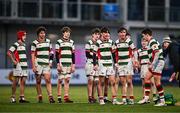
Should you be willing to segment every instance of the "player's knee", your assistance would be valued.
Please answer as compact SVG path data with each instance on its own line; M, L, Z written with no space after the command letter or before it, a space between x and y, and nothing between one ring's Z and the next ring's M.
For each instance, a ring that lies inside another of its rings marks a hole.
M71 80L67 79L65 81L68 85L70 81Z

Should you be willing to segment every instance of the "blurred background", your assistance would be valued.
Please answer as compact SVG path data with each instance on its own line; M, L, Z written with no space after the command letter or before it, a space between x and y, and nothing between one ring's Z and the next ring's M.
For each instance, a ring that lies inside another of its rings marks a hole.
M26 41L28 53L28 61L31 68L30 55L30 46L33 40L37 39L36 32L36 28L39 26L45 26L47 29L47 36L52 42L54 47L55 43L61 36L60 30L63 26L67 26L71 27L72 31L71 38L75 41L76 51L76 68L82 71L78 72L78 73L85 77L84 67L85 61L84 49L84 45L90 37L91 29L95 27L99 27L106 26L110 28L111 36L113 40L117 40L117 29L122 26L126 27L131 35L132 39L137 47L140 48L141 30L146 27L150 27L153 31L153 35L158 41L162 42L163 37L172 34L176 37L180 35L180 0L0 0L0 64L1 74L6 75L12 67L12 64L7 57L6 53L9 48L16 40L16 32L19 30L27 30L27 41ZM54 68L56 68L56 64L54 62ZM82 76L77 74L75 77ZM2 74L4 70L6 73ZM85 83L87 78L82 78L85 79ZM5 70L10 69L7 71Z

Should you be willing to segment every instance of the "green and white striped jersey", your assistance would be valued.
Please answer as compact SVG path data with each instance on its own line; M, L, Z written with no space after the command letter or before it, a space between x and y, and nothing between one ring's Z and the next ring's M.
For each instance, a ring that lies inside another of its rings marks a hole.
M92 57L92 58L87 58L87 61L93 63L93 55L94 50L96 46L96 42L95 44L92 40L89 40L85 45L85 51L90 53L90 54Z
M64 66L71 66L69 65L73 64L72 59L72 53L75 52L74 41L70 39L69 41L64 41L63 39L59 39L59 41L58 39L55 47L56 51L59 51L60 59L60 63Z
M152 61L153 61L155 56L154 56L156 51L160 52L159 53L158 60L164 60L163 53L161 46L157 40L155 39L151 39L148 44L149 47L152 51Z
M142 49L138 49L138 57L141 65L150 63L151 61L152 56L151 53L152 53L150 48L140 48Z
M49 65L50 61L49 59L51 50L52 50L52 45L49 39L45 39L45 41L41 43L37 40L34 40L31 46L31 52L35 52L36 60L37 64L40 65Z
M117 60L118 58L118 64L121 65L125 65L129 64L127 63L131 61L131 57L133 56L133 51L135 48L133 41L129 38L128 38L123 42L121 42L118 38L118 41L117 39L115 43L116 47L118 56Z
M100 40L97 41L96 46L94 50L97 54L98 60L98 62L102 64L104 66L113 66L113 58L112 54L114 50L115 52L115 46L114 42L110 39L108 41L104 41Z
M23 70L26 69L27 69L28 66L27 61L26 49L26 45L24 43L22 44L18 44L20 43L16 42L10 47L9 51L13 53L14 53L15 58L16 60L20 65Z

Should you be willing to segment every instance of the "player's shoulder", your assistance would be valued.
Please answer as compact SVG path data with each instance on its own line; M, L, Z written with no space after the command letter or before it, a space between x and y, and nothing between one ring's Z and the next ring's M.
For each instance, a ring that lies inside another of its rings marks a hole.
M49 38L48 40L46 37L46 42L49 43L51 42Z
M64 41L62 39L58 39L57 42L60 43Z
M74 42L71 38L69 42L71 43L75 43Z
M131 38L128 38L124 41L127 43L133 43L133 42Z
M87 42L86 40L86 44L92 45L90 44L92 44L92 40L88 40Z
M32 42L34 44L38 44L39 43L37 39Z
M109 43L113 43L115 42L111 39L109 39L108 41Z
M14 42L12 46L16 48L20 45L18 42Z
M159 43L156 39L152 38L149 42L150 47L154 45L155 44L159 44Z
M103 42L101 40L97 40L97 44L99 44Z

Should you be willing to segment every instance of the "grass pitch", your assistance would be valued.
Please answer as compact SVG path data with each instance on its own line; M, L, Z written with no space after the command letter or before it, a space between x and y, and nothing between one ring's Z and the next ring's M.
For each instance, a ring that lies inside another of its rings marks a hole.
M76 103L66 104L65 103L59 104L57 102L57 97L56 92L57 90L55 86L53 88L53 94L56 101L56 103L54 104L49 104L46 89L43 85L43 103L37 103L37 99L36 90L35 86L26 86L25 95L27 97L25 98L31 102L26 104L16 103L10 103L9 100L11 93L11 86L0 86L0 112L7 113L17 113L21 112L30 113L42 113L46 112L53 113L57 112L70 113L111 113L109 112L118 113L116 112L129 113L131 112L136 113L176 113L174 112L179 113L180 111L180 106L176 106L158 107L153 107L154 103L152 103L144 105L137 105L139 104L131 105L113 105L110 103L108 103L102 106L97 103L93 104L88 104L87 101L87 90L86 86L71 86L70 89L70 98ZM172 93L177 101L180 101L180 88L176 87L174 87L166 86L165 88L164 86L165 93ZM139 86L135 86L134 88L134 92L135 100L136 102L142 98L142 94L141 87ZM18 99L19 91L19 87L17 90L17 101ZM120 88L118 92L119 92L118 97L121 97ZM109 100L111 97L110 88L109 90Z

